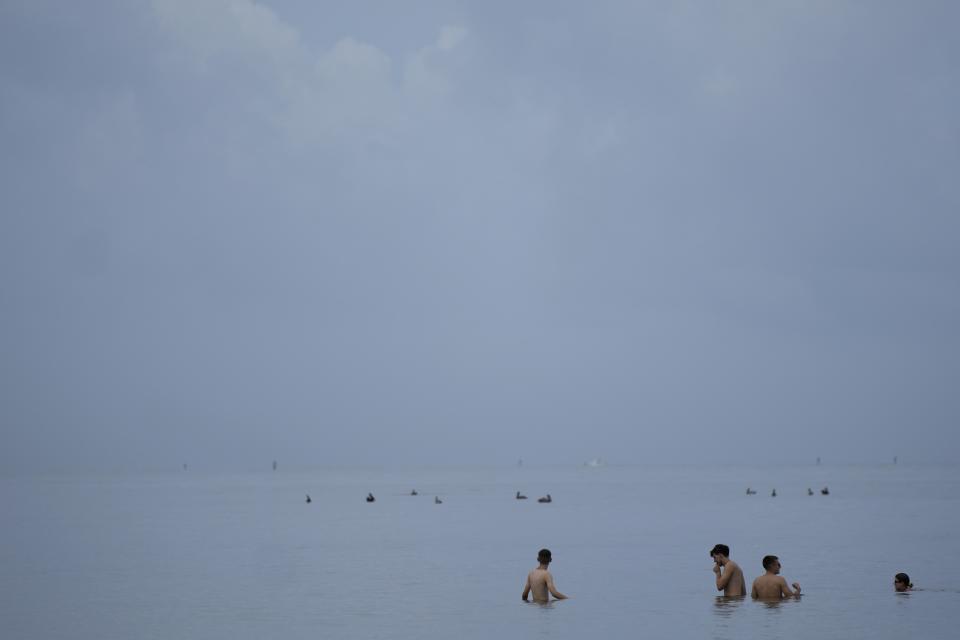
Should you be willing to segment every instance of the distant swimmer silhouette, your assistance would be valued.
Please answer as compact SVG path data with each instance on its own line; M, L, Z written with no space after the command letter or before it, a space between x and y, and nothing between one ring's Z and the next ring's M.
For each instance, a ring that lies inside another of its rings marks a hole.
M310 502L311 504L312 500L309 494L306 494L306 498L305 502L309 504Z
M526 500L528 496L522 495L518 490L515 497L515 499L520 500Z
M824 495L829 495L830 493L829 489L826 486L821 489L821 494Z
M414 488L410 493L411 496L417 496L418 494L418 493Z
M375 501L375 498L372 493L368 493L367 497L366 498L366 502L371 503Z
M771 497L776 497L777 495L776 489L774 488L771 493Z
M552 498L550 494L546 494L546 496L538 498L538 502L541 503L550 503L552 502Z
M754 495L758 492L756 490L752 490L752 488L748 487L746 490L746 495Z
M809 496L813 496L814 494L813 490L810 487L809 489L808 487L807 492Z
M440 497L436 496L435 497L434 503L437 504L442 504L442 501L438 498Z

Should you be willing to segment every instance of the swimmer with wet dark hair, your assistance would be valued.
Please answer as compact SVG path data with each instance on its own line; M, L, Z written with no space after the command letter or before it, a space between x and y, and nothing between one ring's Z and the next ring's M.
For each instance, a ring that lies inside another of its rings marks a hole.
M718 544L711 549L710 554L715 563L713 569L716 576L716 587L718 591L723 591L725 596L746 596L745 585L745 580L741 569L738 564L729 559L730 551L728 545Z
M894 587L896 592L905 592L913 589L913 585L910 581L908 574L904 573L897 573L894 578Z
M548 569L552 559L552 555L549 549L543 548L538 553L538 560L539 566L529 573L522 594L522 600L527 601L532 591L534 603L548 603L550 594L556 599L567 599L568 597L557 590L554 584L553 578Z
M796 582L792 583L793 590L787 584L786 579L779 575L781 566L777 556L769 555L762 558L762 564L767 573L759 577L753 582L751 595L754 599L773 600L794 596L800 596L800 585Z

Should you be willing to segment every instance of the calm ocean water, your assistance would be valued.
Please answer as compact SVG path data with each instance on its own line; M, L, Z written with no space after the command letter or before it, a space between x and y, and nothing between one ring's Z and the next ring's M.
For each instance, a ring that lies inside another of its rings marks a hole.
M0 501L4 511L0 542L0 633L5 639L90 638L551 638L625 637L744 638L954 638L960 599L960 468L879 467L686 467L350 469L223 475L195 471L137 476L0 478ZM763 554L779 555L787 580L802 583L803 599L775 605L717 599L707 550L718 541L729 545L750 581L760 573ZM521 603L520 592L540 546L553 549L556 586L573 598L547 606ZM907 571L919 590L902 596L892 593L892 576ZM536 496L551 493L553 504L537 504ZM377 496L376 504L363 501L368 490ZM518 489L532 499L513 500ZM760 494L745 496L748 484ZM827 484L833 495L818 494Z

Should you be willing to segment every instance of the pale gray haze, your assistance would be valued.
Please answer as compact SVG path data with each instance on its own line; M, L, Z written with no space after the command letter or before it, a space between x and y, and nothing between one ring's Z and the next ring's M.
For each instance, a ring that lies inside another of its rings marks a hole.
M578 464L599 455L611 463L701 462L890 463L951 463L960 443L960 253L960 4L951 1L669 2L323 2L308 0L0 0L0 465L4 471L97 469L256 468L346 464Z

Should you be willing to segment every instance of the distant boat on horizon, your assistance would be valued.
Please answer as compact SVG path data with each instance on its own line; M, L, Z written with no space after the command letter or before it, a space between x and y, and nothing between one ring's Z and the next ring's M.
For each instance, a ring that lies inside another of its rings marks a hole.
M596 457L584 463L584 466L591 467L601 467L606 466L605 462L601 457Z

